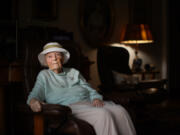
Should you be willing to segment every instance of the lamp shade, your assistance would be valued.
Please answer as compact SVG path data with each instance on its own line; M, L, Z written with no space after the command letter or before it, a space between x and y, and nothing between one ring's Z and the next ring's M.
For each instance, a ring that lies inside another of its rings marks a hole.
M153 42L153 38L150 30L148 25L146 24L127 24L123 29L121 33L120 39L122 44L142 44L151 43Z

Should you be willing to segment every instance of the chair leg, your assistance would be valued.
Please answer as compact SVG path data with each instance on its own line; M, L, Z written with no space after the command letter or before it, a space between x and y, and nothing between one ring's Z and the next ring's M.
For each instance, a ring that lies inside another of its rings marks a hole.
M39 114L35 114L34 117L34 135L44 135L44 120L43 115Z

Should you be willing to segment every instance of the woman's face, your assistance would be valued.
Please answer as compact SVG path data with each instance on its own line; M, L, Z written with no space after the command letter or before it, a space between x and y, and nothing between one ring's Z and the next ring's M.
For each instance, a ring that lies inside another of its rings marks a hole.
M50 69L57 73L61 71L62 67L62 65L64 58L62 53L58 52L49 52L51 53L47 53L45 56L47 64L49 68Z

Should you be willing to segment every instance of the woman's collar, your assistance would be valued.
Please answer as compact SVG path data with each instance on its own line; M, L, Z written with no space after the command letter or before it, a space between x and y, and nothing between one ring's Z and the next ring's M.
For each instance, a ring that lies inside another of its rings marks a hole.
M66 75L66 73L64 69L65 68L62 68L62 72L58 73L57 73L50 69L49 70L55 74L62 76L60 75Z

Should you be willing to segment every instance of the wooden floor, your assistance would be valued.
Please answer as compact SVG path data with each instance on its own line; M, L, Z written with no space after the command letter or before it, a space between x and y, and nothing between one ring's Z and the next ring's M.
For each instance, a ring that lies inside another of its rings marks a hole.
M137 132L137 135L180 135L180 99L167 99L158 104L150 104L145 107L143 112L142 114L142 110L137 114L135 124Z

